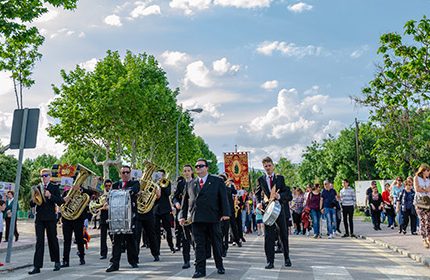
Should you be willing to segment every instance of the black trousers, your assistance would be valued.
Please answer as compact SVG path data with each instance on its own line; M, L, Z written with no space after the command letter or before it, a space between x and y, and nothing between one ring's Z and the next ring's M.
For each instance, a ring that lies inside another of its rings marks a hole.
M164 213L166 214L159 215L155 214L155 227L157 242L158 249L160 249L161 243L161 224L166 232L166 239L168 243L170 249L172 250L174 249L172 232L171 228L170 219L170 213Z
M107 240L109 225L108 223L100 223L100 255L103 256L107 256L108 254ZM113 235L109 234L110 239L112 242L112 236Z
M191 228L193 227L190 225L183 227L182 244L182 252L184 263L186 262L190 262L190 256L191 246L193 242L192 232Z
M36 221L35 224L36 241L36 245L33 263L35 268L43 268L43 263L44 251L45 231L46 229L49 250L51 262L59 263L60 261L59 243L58 242L57 235L56 220L51 221Z
M179 210L176 211L175 220L175 228L176 246L177 248L181 248L182 247L183 233L184 235L183 227L179 225L178 217L179 215Z
M226 254L229 246L228 247L228 242L229 234L230 224L229 220L224 220L226 221L221 221L222 239L222 250L223 254Z
M411 223L410 227L411 229L411 233L415 233L417 230L417 217L414 209L406 209L406 211L402 211L403 218L403 222L401 226L402 230L406 231L409 221L409 219ZM413 205L412 207L414 207Z
M11 221L11 217L7 217L5 218L6 228L5 237L5 241L8 241L10 228ZM19 235L17 229L17 218L15 221L15 226L14 233L15 239L17 239Z
M148 244L151 251L152 256L159 256L160 254L159 244L156 236L158 235L159 237L159 232L156 232L154 220L152 215L146 219L137 219L136 222L136 234L135 238L137 249L138 255L140 252L140 243L143 230L145 234L145 240L147 240L149 244Z
M192 230L195 242L196 272L206 273L206 259L208 255L208 249L210 253L210 246L208 246L208 242L212 243L213 252L216 268L223 268L222 251L222 234L221 230L220 221L215 223L192 223Z
M372 221L375 228L379 228L380 227L381 219L381 210L377 209L379 210L371 210Z
M343 218L345 232L347 235L352 234L350 235L354 234L353 217L354 210L354 206L342 206Z
M83 231L84 222L83 219L79 218L75 220L68 220L63 217L62 220L63 235L64 239L63 258L63 262L69 262L70 253L72 240L72 234L74 233L75 238L80 258L83 258L85 254L84 248Z
M300 233L301 231L302 220L301 217L301 213L302 212L298 213L294 211L292 213L293 221L296 227L297 232Z
M236 225L238 239L242 239L243 238L243 234L242 221L241 211L239 211L239 216L234 218Z
M288 232L288 228L286 222L286 218L285 211L280 211L280 214L275 223L271 226L265 225L265 249L266 259L268 263L273 263L275 256L275 242L279 234L281 240L284 258L289 258L289 249Z
M122 247L123 242L127 251L127 259L129 263L129 264L133 265L138 263L138 253L137 251L135 237L135 233L130 233L132 234L117 234L113 235L113 240L112 257L110 261L112 264L119 267L121 255Z

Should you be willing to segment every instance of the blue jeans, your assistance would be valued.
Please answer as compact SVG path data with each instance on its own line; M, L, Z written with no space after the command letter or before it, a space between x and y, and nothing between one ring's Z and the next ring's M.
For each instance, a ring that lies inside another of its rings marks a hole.
M311 209L310 215L311 215L312 222L312 226L314 233L314 235L319 235L320 233L320 222L321 212L319 210Z
M336 230L336 210L333 208L324 208L324 215L326 218L327 227L328 233L329 235L333 234Z

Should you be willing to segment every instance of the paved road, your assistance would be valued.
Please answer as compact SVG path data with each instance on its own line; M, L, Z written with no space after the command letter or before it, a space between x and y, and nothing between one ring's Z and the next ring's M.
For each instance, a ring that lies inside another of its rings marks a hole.
M282 255L276 255L275 269L269 270L264 270L265 260L263 246L263 237L252 236L248 235L243 248L231 247L225 261L226 275L217 275L212 259L208 262L207 279L241 279L245 280L262 279L304 279L332 280L369 279L393 279L397 280L430 279L430 269L414 262L408 258L374 245L364 240L338 238L333 240L323 239L316 240L303 237L294 236L290 238L293 267L287 268L282 266ZM47 250L45 252L45 266L40 274L33 276L28 275L28 268L0 274L0 278L13 280L24 279L65 279L69 280L76 279L94 280L99 279L179 279L190 279L194 271L193 267L185 270L181 269L182 261L182 253L171 254L168 249L164 240L162 242L161 261L157 263L153 262L148 249L142 249L140 257L141 262L139 269L132 269L127 263L125 254L123 254L120 271L112 273L104 273L109 261L99 261L98 239L93 239L86 256L87 264L79 267L77 257L71 256L71 267L62 269L58 272L52 272L53 263L48 262L49 258ZM33 255L33 249L19 251L14 254L14 258L23 262L31 262Z

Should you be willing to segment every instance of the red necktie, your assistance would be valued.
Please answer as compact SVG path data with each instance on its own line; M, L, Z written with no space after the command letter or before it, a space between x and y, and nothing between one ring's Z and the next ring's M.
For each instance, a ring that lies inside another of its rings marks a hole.
M124 181L123 180L123 185L122 189L125 189L126 183L128 182Z
M200 179L199 183L200 187L200 189L202 189L204 184L203 179Z

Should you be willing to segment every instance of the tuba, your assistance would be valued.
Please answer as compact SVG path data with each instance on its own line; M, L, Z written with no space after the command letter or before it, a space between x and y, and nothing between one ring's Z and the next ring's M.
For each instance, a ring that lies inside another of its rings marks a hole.
M76 220L82 213L88 204L90 200L89 194L83 193L79 190L75 190L71 188L66 196L71 198L67 203L63 203L60 208L62 216L69 220ZM74 186L80 186L88 179L96 174L90 170L82 165L78 165L79 167L79 172L77 176L75 181Z
M44 194L41 193L40 184L32 187L31 192L31 198L34 203L39 206L45 201L45 197Z
M148 161L145 161L144 166L145 166L143 174L140 180L140 191L137 198L137 210L139 214L144 214L148 212L152 209L157 198L157 194L156 193L159 186L152 180L152 176L156 169L156 165Z
M104 194L99 197L95 200L92 200L89 204L89 210L92 215L96 215L99 210L103 207L106 202L108 197L108 193L106 191Z
M170 182L167 178L163 178L159 180L158 183L159 187L161 188L165 188L169 186Z

